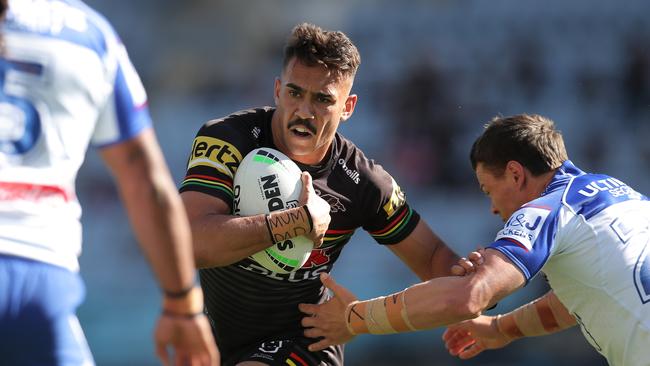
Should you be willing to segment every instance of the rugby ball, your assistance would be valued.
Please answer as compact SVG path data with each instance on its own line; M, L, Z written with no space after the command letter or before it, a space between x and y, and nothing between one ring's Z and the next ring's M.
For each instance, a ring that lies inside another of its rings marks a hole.
M283 153L271 148L259 148L253 150L244 157L237 170L234 179L234 190L233 213L240 216L247 216L267 213L288 208L298 207L302 186L301 177L301 171L297 165ZM308 259L313 248L313 242L304 236L298 236L275 244L249 257L268 270L279 273L289 273L298 270Z

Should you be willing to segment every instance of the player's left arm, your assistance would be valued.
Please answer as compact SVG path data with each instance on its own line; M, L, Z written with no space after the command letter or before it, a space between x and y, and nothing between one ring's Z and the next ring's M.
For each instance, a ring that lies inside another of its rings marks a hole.
M464 273L452 272L452 267L459 263L459 256L450 249L430 228L424 220L420 219L419 223L409 235L399 243L392 245L388 245L388 248L406 264L421 280L425 281L437 277L461 274ZM472 261L464 261L465 265L472 266Z

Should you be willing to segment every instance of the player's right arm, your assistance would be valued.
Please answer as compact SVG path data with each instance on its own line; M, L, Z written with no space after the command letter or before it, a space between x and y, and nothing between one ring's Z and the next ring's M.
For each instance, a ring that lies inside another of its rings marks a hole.
M321 245L330 220L329 207L326 202L316 195L313 188L311 177L307 172L302 173L303 189L299 207L271 212L267 218L265 214L241 217L231 214L230 206L221 199L195 191L184 191L181 196L190 220L193 239L196 266L200 268L222 266L232 264L266 248L273 244L272 233L275 228L270 228L267 220L274 222L279 218L288 218L295 216L294 211L302 210L303 205L308 207L308 214L311 218L311 230L305 235L313 241L315 246Z
M306 236L312 240L315 246L322 244L323 237L329 223L329 205L314 192L310 174L302 173L303 189L299 203L299 207L275 211L267 218L265 214L241 217L233 214L233 183L237 168L245 155L255 147L255 143L230 126L220 121L207 123L197 134L189 160L186 176L181 187L181 196L189 218L192 232L196 266L200 268L224 266L237 262L272 245L275 232L283 230L295 232L287 227L272 227L269 222L289 222L289 225L309 225ZM295 211L303 210L305 205L312 222L306 223L295 223L290 219Z
M488 349L496 349L501 348L513 341L520 338L547 335L572 327L576 324L576 320L562 304L552 290L543 296L504 315L490 316L482 316L449 326L443 335L443 339L450 354L463 359L469 359Z

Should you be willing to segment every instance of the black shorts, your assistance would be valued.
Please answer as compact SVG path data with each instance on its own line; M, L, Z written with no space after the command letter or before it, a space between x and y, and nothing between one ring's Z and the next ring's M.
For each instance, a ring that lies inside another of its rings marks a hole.
M318 340L302 337L281 337L276 339L268 339L255 345L241 350L234 356L224 361L224 366L234 366L241 362L248 361L255 361L272 365L309 366L343 366L343 346L333 346L317 352L312 352L308 350L307 346Z

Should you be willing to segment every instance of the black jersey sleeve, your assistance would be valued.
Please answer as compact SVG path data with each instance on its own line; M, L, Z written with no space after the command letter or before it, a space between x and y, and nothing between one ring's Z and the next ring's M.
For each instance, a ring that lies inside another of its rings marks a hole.
M234 176L239 165L245 155L255 147L255 141L238 128L226 118L221 120L214 120L207 123L199 130L193 142L187 165L186 174L180 186L180 192L191 191L198 191L221 199L228 204L232 211Z
M397 244L410 235L420 219L419 214L408 205L405 194L390 174L380 166L369 160L368 165L368 178L365 189L364 210L365 220L362 227L380 244L386 245Z

